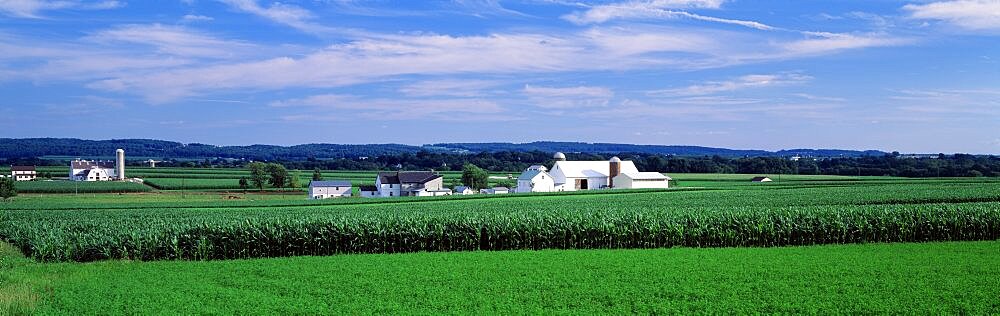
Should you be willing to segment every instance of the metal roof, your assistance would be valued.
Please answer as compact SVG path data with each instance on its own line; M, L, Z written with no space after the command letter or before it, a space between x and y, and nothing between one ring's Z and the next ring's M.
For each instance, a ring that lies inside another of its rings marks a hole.
M352 185L350 181L336 180L330 181L310 181L310 187L351 187Z
M11 166L11 171L34 171L36 170L35 166Z
M620 175L628 177L632 179L651 180L672 180L670 177L657 172L638 172L636 173L623 173Z
M560 173L567 178L591 178L608 177L610 174L610 161L557 161L549 174L555 174ZM620 173L637 173L639 172L632 161L622 161L620 164Z
M523 172L518 178L518 180L530 180L537 176L539 174L548 174L543 171L539 170L530 170Z
M429 171L402 171L400 172L380 172L379 174L380 182L384 184L406 184L411 183L421 184L440 178L441 176Z

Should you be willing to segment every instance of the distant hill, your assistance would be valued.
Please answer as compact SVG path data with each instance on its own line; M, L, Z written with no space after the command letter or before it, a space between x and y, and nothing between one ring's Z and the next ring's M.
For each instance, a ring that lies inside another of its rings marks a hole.
M308 144L289 146L263 145L235 146L219 146L195 143L188 144L161 140L139 139L87 140L64 138L26 138L22 139L0 138L0 159L51 156L77 156L81 157L104 156L112 157L116 149L123 148L130 157L193 158L241 158L259 160L301 160L309 158L353 158L365 156L373 157L425 151L438 152L491 152L504 151L527 152L531 151L579 153L636 153L690 156L757 157L792 156L797 155L807 157L852 157L885 155L880 151L863 151L828 149L793 149L774 152L761 150L740 150L694 146L677 146L566 142L496 143L447 143L419 146L396 144L366 144L356 145L334 144Z
M761 150L739 150L733 149L692 146L644 145L605 143L559 142L552 142L540 141L528 143L443 143L430 145L436 148L466 150L474 152L517 151L571 152L594 153L619 153L623 152L688 156L708 156L717 155L725 157L756 157L793 156L797 155L805 157L845 157L880 156L887 153L875 150L862 151L831 149L793 149L774 152Z

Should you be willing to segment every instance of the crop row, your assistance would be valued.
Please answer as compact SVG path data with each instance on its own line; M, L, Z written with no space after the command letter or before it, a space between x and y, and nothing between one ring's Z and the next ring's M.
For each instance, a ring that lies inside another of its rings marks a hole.
M20 181L15 183L18 192L23 193L123 193L146 192L150 191L149 187L140 184L128 182L102 182L68 181Z
M853 190L804 188L796 190L650 192L553 196L546 198L517 197L396 202L278 207L156 208L73 210L0 210L0 238L11 242L34 259L48 261L87 261L118 258L141 260L184 259L221 259L350 253L373 253L471 250L689 247L737 247L909 241L978 240L1000 238L1000 202L995 198L996 187L939 187L937 191L925 186L893 190L878 186ZM783 198L798 194L799 200L780 205ZM821 203L802 203L810 198L820 199ZM914 198L904 201L908 189ZM965 195L946 195L950 193L966 191ZM886 197L895 195L899 203Z

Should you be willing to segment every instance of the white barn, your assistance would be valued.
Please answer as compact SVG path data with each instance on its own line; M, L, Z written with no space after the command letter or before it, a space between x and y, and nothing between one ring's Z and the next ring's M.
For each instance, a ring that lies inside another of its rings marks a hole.
M350 197L352 193L352 185L350 181L311 181L309 187L309 195L310 199L322 199L329 198Z
M116 165L115 161L99 161L73 160L70 164L70 169L69 176L70 180L79 181L110 181L116 179Z
M667 188L671 178L656 172L639 172L632 161L623 161L616 156L607 161L566 161L566 155L557 152L554 156L556 162L548 172L544 166L530 166L518 179L518 186L515 192L553 192L587 190L614 188Z

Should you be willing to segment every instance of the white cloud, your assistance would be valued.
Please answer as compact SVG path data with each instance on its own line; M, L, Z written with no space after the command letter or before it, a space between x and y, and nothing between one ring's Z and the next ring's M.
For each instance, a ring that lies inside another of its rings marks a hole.
M492 93L488 89L496 87L502 84L501 82L488 80L471 80L473 79L461 80L450 79L446 80L433 80L421 81L406 85L398 90L405 95L413 97L440 96L469 97L477 97L486 95Z
M276 2L272 3L269 7L264 7L258 4L256 0L218 0L224 3L235 9L262 17L277 23L286 25L305 32L314 33L324 33L332 31L334 29L311 22L315 17L311 12L298 6Z
M806 39L778 44L782 51L780 54L772 57L807 56L820 55L845 50L873 47L884 47L905 45L913 42L913 39L896 37L882 34L856 34L813 32L804 32L804 34L811 37Z
M184 15L182 18L182 22L188 22L188 23L192 22L207 21L211 21L215 19L213 18L208 16L187 14L189 15Z
M763 30L771 30L775 28L759 22L742 20L720 18L696 14L684 11L672 10L670 9L693 8L719 8L723 1L632 1L626 2L594 6L583 12L575 12L564 16L561 18L576 24L582 24L603 23L611 20L624 19L675 18L688 18L703 21L736 25Z
M294 121L312 121L349 120L359 118L382 120L404 120L427 119L448 121L453 120L506 120L512 118L502 114L505 109L495 102L481 99L457 98L425 100L391 99L376 98L372 99L349 95L329 94L321 94L304 98L284 100L272 102L270 106L283 107L308 107L317 110L306 114L296 114L284 116L283 120ZM335 111L336 115L331 115L331 109L347 110L349 111ZM456 116L457 112L463 115Z
M525 85L522 93L527 96L532 105L543 108L556 109L561 109L606 106L614 95L611 89L604 87L585 86L567 87L548 87Z
M910 12L910 17L918 19L941 20L971 30L1000 30L1000 1L992 0L957 0L955 1L941 1L923 4L909 4L904 6L903 9Z
M230 57L242 51L252 49L254 45L233 41L222 40L193 31L183 27L154 24L150 25L126 25L97 32L83 39L103 43L128 43L150 45L156 47L159 53L190 57L200 57L221 58Z
M41 18L38 13L45 11L66 9L89 10L98 10L119 8L125 6L124 2L118 1L55 1L31 0L5 0L0 2L0 11L11 16L25 18Z
M688 86L683 88L653 91L649 93L650 95L673 96L688 96L705 95L755 88L759 88L790 85L804 83L812 79L812 77L800 74L792 73L782 73L780 74L770 74L764 75L758 74L742 76L733 80L725 81L712 81L701 84Z

